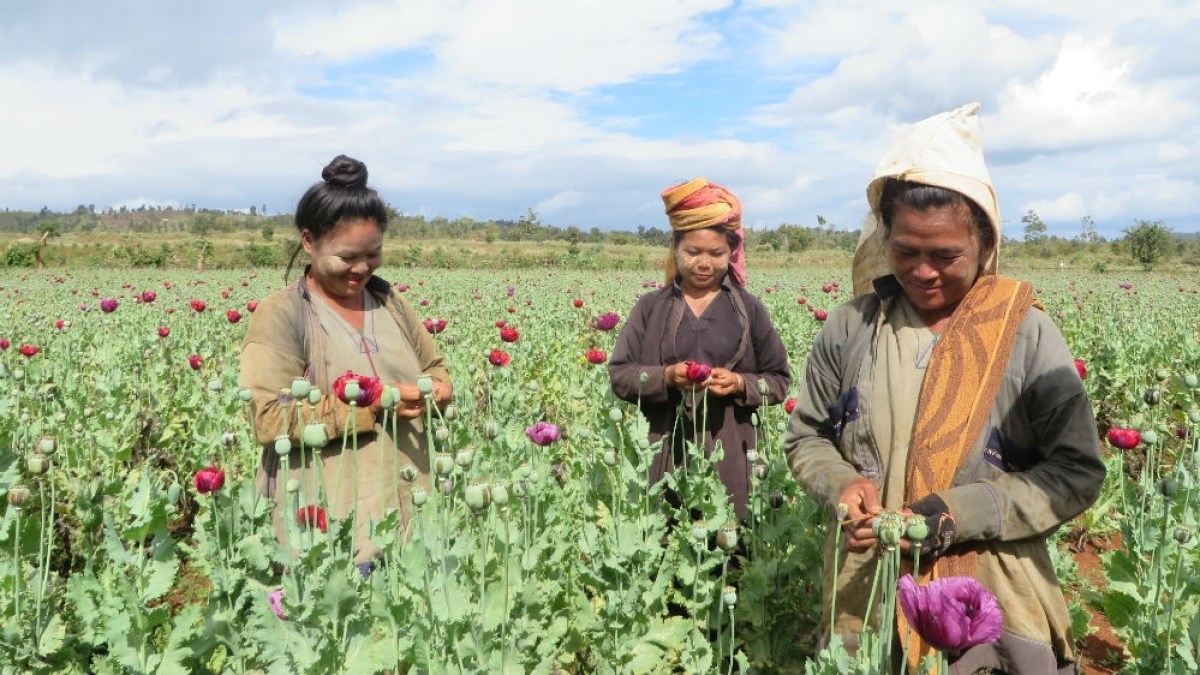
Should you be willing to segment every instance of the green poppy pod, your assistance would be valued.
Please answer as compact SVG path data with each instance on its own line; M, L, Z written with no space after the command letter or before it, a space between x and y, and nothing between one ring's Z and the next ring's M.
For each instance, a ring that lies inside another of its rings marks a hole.
M769 493L768 498L768 505L774 509L779 509L786 503L786 499L781 491L776 490Z
M392 386L387 386L383 388L380 399L380 406L385 409L395 407L399 402L401 400L397 388Z
M427 375L423 375L417 378L417 385L419 392L423 395L428 395L432 393L433 389L433 381L431 377Z
M494 439L500 434L500 427L497 422L488 420L490 421L485 422L482 428L482 432L485 438L490 439L488 440Z
M472 480L466 487L464 491L464 500L473 511L479 512L487 509L491 501L491 493L489 488L486 483L476 480Z
M905 538L914 542L920 542L927 538L929 534L929 527L924 517L918 516L912 516L907 519L906 523Z
M746 457L748 462L753 463L757 462L759 458L759 454L757 450L753 448L751 448L746 451Z
M400 477L410 484L418 478L418 472L415 466L409 464L400 468Z
M474 452L472 448L467 447L459 450L455 453L454 461L456 465L464 469L468 469L473 464Z
M249 402L252 398L252 391L248 388L241 388L238 392L238 398L244 403Z
M26 468L29 474L37 476L43 475L49 471L50 467L50 461L48 457L39 453L34 453L27 458L26 463Z
M413 505L419 508L427 502L428 494L425 489L419 486L413 486L410 492L410 497Z
M57 442L55 437L50 435L44 435L39 438L35 444L36 451L47 456L54 454L57 448Z
M445 410L443 411L442 415L447 421L451 421L455 420L458 416L458 409L455 405L451 404L446 406Z
M769 465L765 462L760 461L752 464L753 475L760 480L765 480L768 476L770 472Z
M438 453L434 456L433 467L435 475L441 477L448 476L454 469L454 457L447 453Z
M285 489L288 494L294 494L299 492L301 488L301 483L299 479L294 478L290 478L285 484Z
M1143 399L1145 403L1152 406L1161 403L1161 392L1156 388L1151 387L1146 389L1143 395Z
M1174 532L1174 540L1180 545L1186 545L1191 539L1192 534L1191 529L1185 526L1177 526Z
M173 506L177 505L182 492L182 486L176 482L167 487L167 495L168 503Z
M291 395L299 400L307 397L312 388L311 383L307 378L299 377L293 379L290 390Z
M361 386L357 380L349 379L345 384L343 391L343 398L352 405L354 405L358 399L361 393Z
M616 423L620 422L623 418L623 413L618 407L614 407L609 409L608 416L611 422Z
M308 401L310 405L316 405L320 402L322 398L322 394L319 389L313 388L308 395Z
M732 608L737 604L738 596L737 589L732 586L724 586L722 594L722 601L727 608Z
M607 466L612 467L617 464L617 454L615 450L611 448L607 448L602 453L601 458L603 463Z
M509 494L507 485L502 482L492 483L489 489L492 502L498 506L502 507L508 504L509 500Z
M727 553L732 553L738 547L738 532L736 523L727 523L719 528L716 536L716 545L723 551Z
M693 540L697 542L703 542L707 540L708 529L706 521L702 520L698 520L693 522L690 533Z
M285 435L280 435L275 437L274 444L274 450L277 455L286 455L290 453L292 448L292 445L289 437Z
M1190 388L1197 388L1200 384L1200 377L1193 373L1187 373L1183 378L1185 384Z
M301 440L305 446L315 448L322 448L328 443L328 434L325 424L320 422L308 422L302 430L301 435Z
M1158 433L1152 429L1148 429L1140 433L1140 440L1147 445L1155 445L1158 441Z
M23 483L10 487L7 493L8 503L14 508L21 509L28 500L31 494L30 490Z
M435 439L439 442L444 443L449 437L449 430L444 426L440 426L435 429L434 434Z
M226 431L222 433L221 440L222 444L228 447L233 446L237 441L237 435L232 431Z

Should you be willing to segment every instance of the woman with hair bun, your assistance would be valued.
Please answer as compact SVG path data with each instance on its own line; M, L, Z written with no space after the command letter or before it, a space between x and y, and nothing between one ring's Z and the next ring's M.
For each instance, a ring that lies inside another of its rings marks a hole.
M390 509L400 509L402 527L411 510L410 486L430 487L428 450L424 425L426 397L417 384L420 376L430 377L432 401L439 406L451 401L452 391L447 366L411 306L374 272L381 264L388 209L375 190L367 186L367 167L357 160L340 154L322 172L322 181L310 186L298 203L294 222L301 237L284 281L301 250L309 257L301 278L261 301L249 322L240 365L240 383L251 392L250 406L257 441L264 446L256 482L261 493L275 500L274 517L277 535L286 546L289 530L326 525L327 519L354 518L354 561L366 575L381 552L369 538L370 523L380 521ZM351 405L341 385L347 372L375 379L363 381L366 391ZM302 395L308 387L321 393L315 405ZM314 451L322 436L330 440Z

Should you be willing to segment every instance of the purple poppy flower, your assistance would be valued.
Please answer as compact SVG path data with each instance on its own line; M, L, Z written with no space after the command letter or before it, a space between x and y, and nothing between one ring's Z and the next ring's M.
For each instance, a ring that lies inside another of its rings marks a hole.
M620 320L620 315L615 312L607 312L596 316L591 327L601 331L609 331L615 328Z
M898 595L905 617L921 637L936 648L946 651L961 651L974 646L995 641L1002 635L1003 615L994 595L974 578L957 576L934 580L920 587L911 575L905 575L898 582Z
M270 592L268 599L269 604L274 614L279 618L283 620L287 620L282 605L282 600L284 591L281 587Z
M527 437L535 444L541 446L548 446L560 438L559 428L555 425L544 421L540 421L525 430Z

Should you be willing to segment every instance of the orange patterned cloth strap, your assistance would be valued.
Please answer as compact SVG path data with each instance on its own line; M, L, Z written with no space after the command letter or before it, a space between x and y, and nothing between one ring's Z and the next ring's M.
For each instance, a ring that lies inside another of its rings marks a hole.
M1035 305L1031 284L996 275L983 275L962 300L939 340L927 369L921 391L908 458L905 497L905 505L948 487L983 430L1000 387L1017 330L1029 308ZM974 576L975 552L967 550L939 557L934 564L913 574L922 581L951 576ZM902 611L897 607L897 626L901 640L909 639L909 672L916 672L916 664L934 649L909 628Z

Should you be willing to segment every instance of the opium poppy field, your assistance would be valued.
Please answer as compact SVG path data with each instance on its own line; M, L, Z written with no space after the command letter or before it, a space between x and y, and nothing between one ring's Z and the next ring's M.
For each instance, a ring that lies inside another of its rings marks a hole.
M738 524L707 458L695 453L688 469L653 487L644 479L652 452L644 419L610 392L605 363L636 296L657 286L659 273L532 271L488 273L382 269L415 309L451 366L455 403L430 419L432 490L411 489L415 516L402 532L394 512L375 524L373 539L385 554L369 576L352 565L352 524L286 492L288 548L277 544L268 503L253 488L259 457L237 376L240 344L257 302L283 284L280 270L196 273L131 270L6 272L0 276L0 462L0 672L91 673L458 673L887 672L865 655L817 649L825 515L796 487L779 449L788 405L759 409L750 518ZM1095 626L1105 626L1104 650L1083 649L1084 669L1151 673L1196 671L1200 641L1200 557L1196 543L1200 417L1200 298L1195 277L1130 273L1040 273L1033 276L1038 295L1067 338L1096 411L1108 479L1097 505L1052 537L1052 553L1071 606L1078 645L1096 644ZM795 389L810 345L828 311L850 298L846 270L751 268L749 286L766 304L791 356ZM341 381L338 391L315 391L303 379L279 394L299 424L321 396L388 397L369 382ZM906 582L881 583L879 602L917 612L932 605ZM351 441L304 433L298 442L313 448ZM414 467L396 466L394 481L412 480Z

